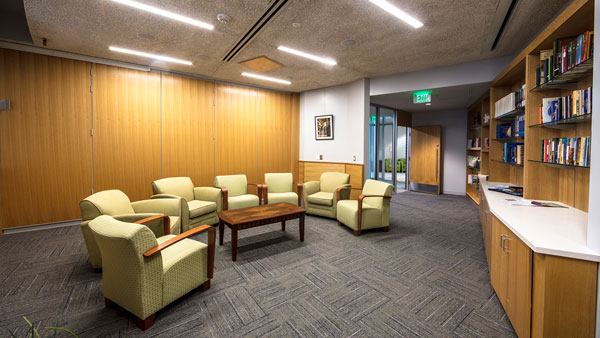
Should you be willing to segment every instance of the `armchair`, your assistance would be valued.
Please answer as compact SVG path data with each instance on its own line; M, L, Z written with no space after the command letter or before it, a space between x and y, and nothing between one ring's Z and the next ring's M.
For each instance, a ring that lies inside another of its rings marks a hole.
M90 230L94 236L105 264L102 276L102 286L106 307L109 308L115 303L135 316L137 325L142 331L153 325L156 312L199 286L204 292L210 288L210 280L213 276L216 232L214 228L208 225L200 226L176 236L170 235L157 238L144 224L146 219L132 223L122 222L104 214L96 218L89 223ZM186 238L208 230L208 245ZM156 217L164 217L166 222L170 217L161 215Z
M362 193L357 200L346 200L338 202L337 207L337 219L339 225L345 225L353 229L354 236L360 236L361 230L375 228L383 228L384 233L389 231L390 215L390 203L393 186L384 182L368 179L364 185Z
M302 187L302 183L297 183L298 190L298 194L293 192L293 177L291 173L265 173L265 183L262 187L264 204L274 204L284 202L301 206Z
M349 199L350 193L350 186L349 182L350 178L349 174L334 172L326 172L321 175L320 181L315 181L307 182L303 184L302 194L305 208L307 213L327 217L336 218L337 205L338 201Z
M157 180L152 183L153 196L150 199L173 198L183 198L186 203L183 203L181 225L182 231L186 231L196 226L204 224L218 224L219 220L216 211L220 211L221 201L221 190L213 187L194 187L192 180L188 177L172 177Z
M112 216L116 219L125 222L133 222L150 217L155 215L162 214L169 216L169 225L161 218L146 223L146 226L157 236L180 233L180 223L183 203L183 199L144 200L135 202L131 202L127 196L119 190L106 190L94 194L86 198L79 203L82 216L81 228L88 252L90 262L93 268L98 270L102 268L102 259L97 245L89 227L90 221L101 215L107 215Z
M262 184L257 184L247 183L247 179L245 175L234 175L216 176L214 182L215 187L220 188L222 193L222 210L231 210L254 206L258 206L260 203L260 197L262 194ZM257 195L248 194L248 185L257 185Z

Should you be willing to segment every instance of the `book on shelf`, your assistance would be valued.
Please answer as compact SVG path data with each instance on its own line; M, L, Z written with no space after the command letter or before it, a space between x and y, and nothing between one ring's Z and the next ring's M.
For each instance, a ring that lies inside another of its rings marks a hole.
M524 85L516 91L509 94L499 100L495 102L495 117L498 118L503 116L517 109L525 107L526 99L526 86Z
M468 139L467 146L469 148L480 148L481 146L481 138L474 138L472 139Z
M516 116L514 122L514 131L515 129L514 136L517 137L523 137L525 132L525 115L524 113Z
M484 114L483 119L483 124L488 124L490 120L490 115L491 114L488 113Z
M480 168L480 158L477 156L468 156L467 159L467 163L468 167L478 169Z
M547 82L552 81L555 77L592 58L593 56L593 49L594 31L587 31L579 35L556 39L552 50L544 50L540 51L540 66L536 70L536 86L539 86Z
M542 161L547 163L589 167L590 153L590 137L577 137L575 138L555 138L542 140Z
M487 137L485 137L483 141L483 145L482 148L486 150L489 150L490 147L489 142L489 138Z
M524 143L508 143L508 142L504 144L503 162L510 163L514 164L523 165L524 161Z
M543 98L539 113L539 123L547 123L572 118L593 113L592 112L592 86L585 89L573 91L570 95L563 97Z
M496 124L496 139L504 139L512 137L512 123L498 123L500 124Z

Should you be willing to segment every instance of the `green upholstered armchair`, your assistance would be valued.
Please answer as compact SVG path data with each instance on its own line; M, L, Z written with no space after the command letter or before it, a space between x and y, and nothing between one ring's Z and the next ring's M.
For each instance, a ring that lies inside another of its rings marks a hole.
M142 225L147 220L139 220L136 224L120 221L108 216L99 216L89 223L89 227L98 245L104 264L102 276L102 287L105 299L105 305L109 308L115 303L135 316L137 326L144 330L153 324L156 312L199 286L204 291L210 288L210 280L213 276L216 230L210 225L200 226L176 236L170 235L158 237L146 226ZM208 230L208 245L186 238ZM157 218L165 218L165 222L170 222L167 216L160 215L151 217L150 220Z
M169 225L169 229L165 229L163 219L157 219L146 224L156 236L161 236L169 234L180 234L180 222L182 210L182 206L185 201L180 199L144 200L135 202L131 202L127 196L121 190L106 190L94 194L86 198L79 203L82 216L81 228L88 252L90 263L94 269L98 269L102 268L102 261L101 256L94 238L89 228L89 222L99 216L104 215L112 216L116 219L126 222L134 222L152 216L160 214L168 215L170 219Z
M182 209L182 218L181 223L182 231L186 231L196 226L204 224L218 224L219 220L217 214L221 205L221 190L213 187L194 187L192 180L188 177L172 177L157 180L152 183L153 194L152 199L165 198L183 198L187 202Z
M338 201L349 199L350 195L350 174L335 172L326 172L321 175L320 181L311 181L303 184L302 192L304 207L307 213L332 218L336 218L336 208Z
M337 216L338 224L347 226L354 230L354 235L359 237L361 230L375 228L383 228L384 233L389 231L390 215L390 206L391 196L393 189L392 185L384 182L368 179L365 183L361 194L357 200L351 200L339 201L337 205Z
M247 183L246 175L240 174L242 175L232 175L216 176L214 182L215 187L220 188L222 192L222 210L231 210L254 206L258 206L260 203L260 197L262 194L262 184L257 184ZM257 195L248 194L248 185L257 185Z
M265 183L262 187L264 204L274 204L282 202L286 202L295 205L301 206L302 184L298 183L297 185L299 194L296 194L293 190L293 177L291 173L265 173Z

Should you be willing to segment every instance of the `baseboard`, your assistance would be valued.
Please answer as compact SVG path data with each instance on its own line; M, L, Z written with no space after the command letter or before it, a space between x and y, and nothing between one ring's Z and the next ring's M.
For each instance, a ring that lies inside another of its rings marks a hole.
M57 222L41 224L22 226L2 229L2 234L4 235L20 233L27 232L43 230L71 226L79 225L81 223L81 219L75 219L77 220L72 220Z
M448 191L444 191L443 194L449 195L466 196L466 192L460 191L462 192Z

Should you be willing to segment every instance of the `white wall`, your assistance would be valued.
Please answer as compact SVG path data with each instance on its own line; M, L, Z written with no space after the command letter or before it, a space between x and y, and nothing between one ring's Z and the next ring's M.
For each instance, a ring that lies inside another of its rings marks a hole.
M365 158L365 148L368 152L368 119L369 97L369 79L362 79L346 85L324 88L301 93L300 98L300 152L299 157L301 161L319 161L319 155L323 155L322 162L334 162L364 164ZM317 141L315 137L314 117L320 115L330 115L334 115L334 139Z
M512 56L504 57L460 64L423 70L373 78L370 80L370 96L412 91L424 89L458 86L476 83L491 82L499 72L503 70L513 58Z
M461 195L466 195L466 189L465 183L466 173L466 158L467 154L465 141L467 137L467 109L460 110L417 113L412 114L413 127L417 126L440 125L442 128L442 193L446 194Z

